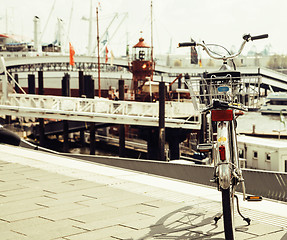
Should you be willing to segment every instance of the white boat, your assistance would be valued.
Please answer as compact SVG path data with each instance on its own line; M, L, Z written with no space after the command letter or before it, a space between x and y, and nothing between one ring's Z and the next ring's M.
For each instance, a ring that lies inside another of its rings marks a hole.
M260 110L261 114L280 114L281 111L283 114L287 114L287 92L277 92L275 93L270 93L267 97L264 104L262 106Z

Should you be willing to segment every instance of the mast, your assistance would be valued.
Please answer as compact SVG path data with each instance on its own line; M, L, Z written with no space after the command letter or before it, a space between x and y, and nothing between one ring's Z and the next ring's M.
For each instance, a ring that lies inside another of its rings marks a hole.
M153 9L152 0L151 1L151 57L152 67L151 72L152 70L151 75L151 81L153 81L153 74L154 68L153 53L153 11L152 11Z
M92 27L93 23L93 0L90 0L90 10L89 25L89 31L88 46L88 55L91 55L92 51L91 53L92 49L92 35L93 25Z
M100 53L99 49L100 51L99 47L100 49L99 42L99 27L98 12L98 6L96 7L96 11L97 27L97 41L98 49L97 47L98 59L98 96L101 97L101 92L100 77L100 56L99 51Z

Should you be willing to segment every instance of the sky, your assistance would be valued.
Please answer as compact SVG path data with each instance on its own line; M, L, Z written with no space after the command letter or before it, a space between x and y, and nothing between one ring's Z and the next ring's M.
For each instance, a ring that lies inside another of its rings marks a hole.
M242 41L243 34L248 33L255 35L268 33L270 38L252 42L247 45L244 54L252 49L260 53L266 46L270 46L271 52L279 54L287 54L287 0L282 0L199 0L153 0L153 42L155 54L185 54L188 49L177 49L178 42L189 41L191 37L196 41L205 41L205 43L214 43L222 45L229 49L238 49ZM55 37L57 17L63 20L66 37L66 47L71 42L77 54L86 53L88 43L88 21L83 20L83 17L89 18L90 14L90 0L0 0L0 33L9 33L24 36L28 39L33 39L34 26L33 21L34 16L39 16L41 23L41 30L43 34L42 42L48 43L54 41ZM127 42L130 46L135 45L141 35L150 46L151 42L151 0L100 0L99 15L99 31L101 37L117 12L119 15L111 25L108 35L108 49L116 56L125 55ZM96 46L96 22L93 24L93 45ZM96 16L97 0L93 0L94 4L93 15ZM127 12L127 17L121 22L124 17Z

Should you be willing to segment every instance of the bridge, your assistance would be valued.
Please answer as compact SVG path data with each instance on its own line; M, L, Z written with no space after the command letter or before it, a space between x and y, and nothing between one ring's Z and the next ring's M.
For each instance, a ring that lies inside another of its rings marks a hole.
M105 123L126 124L146 126L158 126L158 103L143 103L128 101L114 101L101 98L89 99L47 96L15 94L10 93L8 96L2 95L0 101L0 108L2 114L26 117L61 119L76 121L96 122ZM69 55L66 56L44 56L7 59L5 63L7 71L10 73L44 71L97 71L98 67L97 58L92 56L76 56L75 59L76 66L69 66ZM191 102L168 102L166 105L166 127L174 128L195 129L200 129L200 113L196 110ZM263 68L238 68L242 75L251 77L257 75L261 75L261 87L268 88L269 85L276 90L287 90L287 75ZM114 79L119 78L124 73L128 73L129 64L127 59L114 59L113 62L103 63L103 59L101 59L101 69L106 75L110 73ZM155 73L173 77L187 71L190 75L199 77L205 69L201 68L188 69L180 68L172 68L161 66L156 66ZM214 69L209 69L209 71L214 71Z
M30 117L68 120L76 121L124 124L147 126L158 126L158 116L159 106L158 102L154 103L147 102L115 101L102 98L89 99L83 98L76 98L26 94L17 94L9 93L6 100L2 94L0 101L0 110L3 115L8 115L32 118ZM166 127L174 128L195 129L200 129L200 125L201 121L200 112L194 109L192 102L166 102L165 123Z
M9 73L32 72L42 71L49 72L61 71L62 72L75 72L79 71L94 72L98 72L98 64L97 57L93 56L75 56L75 66L69 65L69 56L57 55L52 56L47 56L26 57L20 58L6 58L6 67ZM266 88L272 87L276 91L285 91L287 88L287 78L286 74L281 73L262 67L241 67L237 69L245 76L249 76L260 75L262 80L261 87ZM195 76L197 77L201 76L203 72L208 71L208 72L217 71L218 69L207 67L201 68L197 67L189 68L172 67L157 65L156 63L155 68L155 78L156 80L158 75L164 74L166 82L171 82L177 76L183 73L187 73L191 76ZM126 77L131 79L132 77L128 70L129 68L129 62L127 58L116 58L105 63L105 58L100 58L100 68L104 75L107 73L112 74L112 78L119 79L122 75L126 75Z

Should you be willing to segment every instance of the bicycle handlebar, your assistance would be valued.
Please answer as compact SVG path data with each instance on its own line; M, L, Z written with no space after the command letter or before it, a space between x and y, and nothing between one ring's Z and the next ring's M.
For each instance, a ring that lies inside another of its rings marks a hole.
M178 47L188 47L195 46L198 44L195 42L182 42L184 43L180 43L179 42Z
M186 47L199 46L203 47L203 48L211 58L219 60L223 60L225 61L228 59L232 59L240 55L246 43L246 42L250 41L257 40L265 38L268 38L268 34L265 34L256 36L252 36L249 34L245 34L243 37L243 41L238 52L234 54L227 56L217 56L213 54L205 44L206 43L196 43L195 41L189 42L178 43L178 47Z
M250 36L250 34L246 35L244 35L243 38L244 40L246 36L250 38L251 41L257 40L261 39L268 38L268 34L259 35L255 36Z

